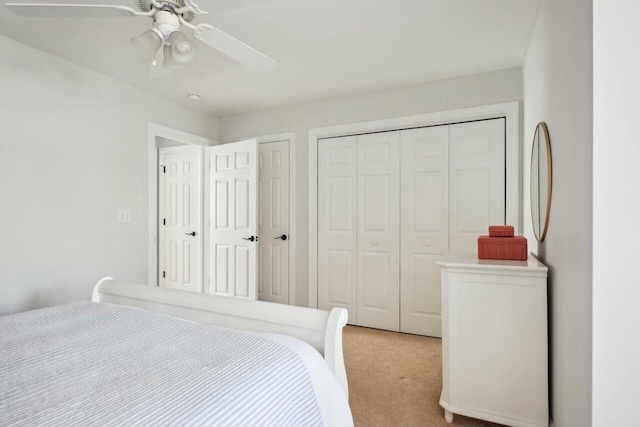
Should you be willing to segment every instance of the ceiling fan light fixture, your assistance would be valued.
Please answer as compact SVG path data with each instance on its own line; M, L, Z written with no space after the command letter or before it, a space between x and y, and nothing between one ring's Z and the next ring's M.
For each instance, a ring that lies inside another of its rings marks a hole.
M182 69L186 67L186 63L177 61L176 60L173 54L173 50L171 46L165 45L164 48L164 58L163 67L168 69L177 70Z
M146 31L139 36L131 38L131 42L134 46L140 50L144 58L150 62L154 61L156 54L163 44L162 34L154 28Z
M194 59L197 51L197 47L195 43L187 39L186 35L179 31L173 31L169 37L169 43L171 47L171 54L174 60L181 63L187 63Z
M195 16L200 16L208 14L196 5L193 0L137 0L138 10L127 5L106 4L80 4L75 1L71 4L39 3L6 3L6 7L20 16L36 18L53 17L93 18L98 17L144 17L152 19L153 29L131 39L132 44L136 46L147 60L154 64L164 62L162 45L172 46L169 40L172 33L179 31L181 27L188 28L203 45L218 51L243 64L263 74L272 70L276 64L275 60L219 29L207 23L192 24L191 22ZM196 53L196 44L186 38L180 31L174 37L173 51L167 62L176 68L178 63L185 63L192 60Z

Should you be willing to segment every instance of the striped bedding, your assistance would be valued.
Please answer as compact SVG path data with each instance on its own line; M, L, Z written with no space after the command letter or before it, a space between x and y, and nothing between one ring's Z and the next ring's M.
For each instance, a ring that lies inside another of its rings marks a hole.
M74 303L0 317L0 426L134 426L295 426L352 425L352 419L345 396L319 354L309 346L291 337L262 335L203 325L133 308L89 302Z

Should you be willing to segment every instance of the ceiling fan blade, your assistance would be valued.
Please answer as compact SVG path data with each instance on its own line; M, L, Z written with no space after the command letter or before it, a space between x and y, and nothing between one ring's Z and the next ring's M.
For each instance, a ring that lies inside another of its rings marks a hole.
M270 3L274 3L283 0L217 0L214 2L208 2L212 4L207 4L207 9L211 16L217 16L224 13L260 7L270 6Z
M48 4L26 3L6 3L5 6L13 12L19 15L27 17L51 17L55 18L72 17L109 17L138 16L143 14L133 9L125 6L109 5L91 5L69 4Z
M196 36L207 45L221 52L235 60L257 71L266 73L271 70L276 66L277 62L273 59L230 35L216 28L207 25L206 29L196 32Z

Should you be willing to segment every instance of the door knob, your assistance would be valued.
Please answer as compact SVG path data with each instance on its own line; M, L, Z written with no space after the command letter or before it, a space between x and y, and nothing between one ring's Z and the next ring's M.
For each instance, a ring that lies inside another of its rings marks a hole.
M194 237L196 236L196 232L194 231L190 233L185 233L185 235L189 235Z
M251 236L247 238L243 238L243 240L247 240L253 242L253 241L257 241L258 240L257 237Z
M280 239L284 241L288 240L286 239L288 238L286 234L282 234L281 236L274 237L274 239Z

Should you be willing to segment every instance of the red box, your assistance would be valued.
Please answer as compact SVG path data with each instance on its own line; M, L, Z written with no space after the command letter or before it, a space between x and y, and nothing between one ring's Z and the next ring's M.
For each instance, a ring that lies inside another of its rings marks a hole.
M521 236L509 237L498 237L480 236L478 239L478 259L485 259L508 260L517 260L526 261L528 257L528 248L527 239Z
M493 225L489 227L489 236L492 237L514 237L514 228L513 226L505 225Z

